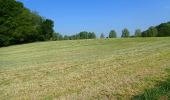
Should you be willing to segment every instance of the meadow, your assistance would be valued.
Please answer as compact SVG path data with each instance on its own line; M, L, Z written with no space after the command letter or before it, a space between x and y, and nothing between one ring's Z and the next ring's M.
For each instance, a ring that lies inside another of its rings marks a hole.
M166 100L170 99L170 37L160 38L135 38L99 39L58 41L41 42L18 45L0 48L0 100L54 100L52 99L61 100L128 100L132 99L137 100L152 100L150 99L159 100Z

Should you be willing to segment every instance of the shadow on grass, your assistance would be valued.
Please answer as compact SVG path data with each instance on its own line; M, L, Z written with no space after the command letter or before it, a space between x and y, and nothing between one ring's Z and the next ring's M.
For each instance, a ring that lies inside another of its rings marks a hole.
M154 88L146 90L141 94L138 95L133 97L132 100L170 100L170 70L168 69L167 71L169 75L167 79L164 81L157 84Z

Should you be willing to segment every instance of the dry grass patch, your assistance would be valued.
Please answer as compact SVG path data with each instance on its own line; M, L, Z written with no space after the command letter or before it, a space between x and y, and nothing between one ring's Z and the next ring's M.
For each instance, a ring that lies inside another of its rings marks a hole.
M154 87L157 82L164 80L168 77L168 73L170 73L165 70L170 66L170 38L139 38L135 39L118 39L96 40L82 40L70 41L48 42L36 43L0 48L0 99L22 99L35 99L33 100L42 99L64 99L73 100L78 99L82 100L101 99L130 99L134 96L141 93L145 90Z

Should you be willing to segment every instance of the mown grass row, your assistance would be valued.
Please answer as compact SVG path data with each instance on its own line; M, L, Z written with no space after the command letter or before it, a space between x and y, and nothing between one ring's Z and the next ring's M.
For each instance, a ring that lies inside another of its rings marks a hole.
M165 82L169 77L169 72L165 71L170 67L170 38L130 38L128 39L108 39L86 40L66 41L48 42L34 43L1 48L0 49L0 99L12 99L16 100L21 99L67 99L71 100L80 99L115 99L148 99L151 92L146 92L144 91L162 90L162 86L160 82ZM161 93L159 97L155 97L158 99L163 97L167 99L169 94L162 91L154 93L157 94ZM170 85L165 85L168 87Z

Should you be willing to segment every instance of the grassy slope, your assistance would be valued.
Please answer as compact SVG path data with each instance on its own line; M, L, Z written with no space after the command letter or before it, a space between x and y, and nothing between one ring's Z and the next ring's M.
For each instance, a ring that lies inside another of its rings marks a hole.
M143 93L144 90L152 88L160 81L166 80L169 73L165 70L169 67L170 69L170 38L138 38L136 39L119 39L97 40L85 40L69 41L47 42L27 44L0 48L0 99L41 99L109 99L129 99L139 94Z

